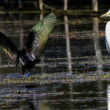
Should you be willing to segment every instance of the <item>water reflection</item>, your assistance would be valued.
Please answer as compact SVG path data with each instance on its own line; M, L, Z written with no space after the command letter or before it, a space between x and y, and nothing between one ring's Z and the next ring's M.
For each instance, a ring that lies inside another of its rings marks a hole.
M23 15L19 14L19 19L20 23L19 24L20 36L19 35L20 42L19 40L20 45L20 49L24 48L23 47L23 43L24 45L23 40L24 42L23 35L24 37L23 32L23 25L22 20L22 16Z
M44 57L41 63L37 64L32 71L32 77L26 78L21 76L19 77L12 78L11 75L21 75L20 71L20 67L16 68L12 64L8 66L8 61L9 61L8 57L4 54L2 50L0 50L0 109L4 109L41 110L70 110L74 109L78 110L85 109L98 110L102 109L103 110L107 109L107 102L109 107L109 100L107 100L107 96L109 99L109 82L103 80L109 80L110 76L109 74L109 70L105 70L102 68L109 67L108 55L105 49L104 38L100 33L104 32L104 24L97 18L82 18L80 21L79 18L73 18L72 16L68 16L58 16L58 21L55 29L51 35L46 46ZM21 44L21 48L25 43L27 38L28 32L35 23L39 20L40 16L36 19L36 14L30 14L32 18L27 18L27 15L23 14L21 15L12 15L16 18L13 23L12 17L7 18L3 21L4 15L1 16L0 21L1 26L0 30L8 35L13 40L16 45L19 45L19 40ZM71 77L67 77L67 73L71 73ZM7 31L6 25L9 29L8 33ZM101 22L102 28L99 27ZM19 20L17 17L15 16L19 16ZM17 30L19 26L19 31ZM104 74L97 74L102 73ZM108 84L108 89L107 87Z
M108 83L107 90L107 106L108 110L110 110L110 85Z
M45 110L47 109L58 110L56 109L60 110L83 109L96 109L98 110L103 109L103 110L107 109L106 102L107 104L106 91L106 87L102 87L104 88L100 91L98 91L96 83L98 82L89 82L91 83L73 84L71 85L75 88L72 89L75 91L71 92L67 83L62 84L60 83L56 83L40 85L26 85L28 84L20 85L16 85L16 87L12 86L12 85L1 87L0 96L1 101L0 102L0 109L12 109L10 108L17 109L21 109L26 110L24 109L35 110ZM103 82L103 85L106 86L107 82ZM74 96L72 97L70 99L70 96ZM108 91L107 93L109 93L109 88Z
M71 58L71 53L70 44L69 31L68 18L67 16L64 16L65 27L65 31L66 43L66 49L68 62L68 69L70 76L72 73L72 66L71 61L72 63Z
M96 57L98 62L97 65L97 72L102 73L103 66L102 63L102 56L100 44L99 33L99 25L98 21L99 23L98 18L93 18L93 33L94 45Z
M41 11L40 15L40 19L43 19L43 0L39 0L39 7Z

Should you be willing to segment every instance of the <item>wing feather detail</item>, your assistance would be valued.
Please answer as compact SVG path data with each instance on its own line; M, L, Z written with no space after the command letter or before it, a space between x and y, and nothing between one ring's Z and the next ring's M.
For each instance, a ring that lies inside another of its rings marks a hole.
M47 16L42 20L41 20L34 26L33 27L31 30L31 33L30 31L28 41L26 47L26 48L30 50L34 53L34 52L39 56L43 53L45 45L47 41L50 34L55 26L56 21L56 17L55 14L52 13Z
M17 50L18 52L17 48L7 36L0 32L0 46L5 53L7 56L8 54L8 57L12 59L16 58Z

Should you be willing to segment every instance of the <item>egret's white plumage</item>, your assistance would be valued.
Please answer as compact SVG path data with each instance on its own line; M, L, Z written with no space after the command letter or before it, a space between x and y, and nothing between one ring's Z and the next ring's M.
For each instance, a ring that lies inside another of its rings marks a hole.
M110 21L108 21L105 28L105 36L106 34L105 41L107 50L110 54Z
M106 47L108 52L110 53L110 21L108 21L105 28L105 36L106 34L105 41ZM102 17L110 17L110 10L106 12L106 13L101 16Z

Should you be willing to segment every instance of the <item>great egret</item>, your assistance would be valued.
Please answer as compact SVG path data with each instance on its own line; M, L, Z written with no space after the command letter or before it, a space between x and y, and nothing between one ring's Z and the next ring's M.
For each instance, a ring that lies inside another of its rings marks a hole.
M43 53L45 45L47 41L49 35L52 31L54 27L56 22L56 18L55 14L52 13L50 14L42 20L40 21L34 26L33 27L30 31L28 36L28 40L25 47L21 50L18 50L17 48L12 42L9 38L2 33L0 31L0 46L9 57L9 58L14 59L16 59L16 65L20 62L22 65L22 71L23 75L24 73L27 68L29 72L31 68L38 62L40 57Z
M108 21L105 28L105 36L106 34L105 41L107 50L110 54L110 21ZM110 17L110 10L105 13L106 14L101 15L101 17Z

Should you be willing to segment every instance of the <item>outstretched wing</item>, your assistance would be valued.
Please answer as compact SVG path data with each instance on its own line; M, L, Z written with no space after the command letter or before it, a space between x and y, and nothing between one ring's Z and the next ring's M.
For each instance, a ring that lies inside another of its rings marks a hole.
M9 58L14 59L17 53L17 49L15 45L11 42L11 40L2 33L0 31L0 46L3 50L9 57Z
M56 22L56 18L55 14L52 13L50 14L44 18L44 19L40 21L34 26L33 27L31 30L31 33L30 31L28 41L26 47L26 48L30 50L30 51L34 53L35 51L37 55L40 56L41 55L43 51L49 35L52 31L54 27Z
M107 38L105 38L105 42L107 51L110 53L110 46L107 40Z

